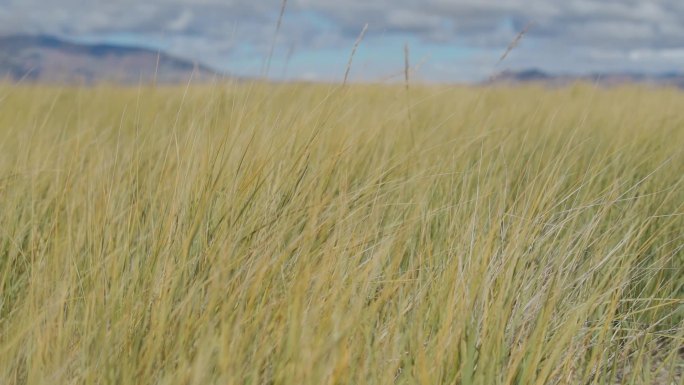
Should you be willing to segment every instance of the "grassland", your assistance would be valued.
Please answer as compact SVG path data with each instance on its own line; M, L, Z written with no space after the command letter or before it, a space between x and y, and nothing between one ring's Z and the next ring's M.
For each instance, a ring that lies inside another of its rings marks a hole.
M523 88L412 87L370 85L337 86L313 85L218 84L185 88L70 88L0 85L0 384L666 384L682 382L684 327L684 94L673 90L637 88L601 89L579 85L561 89Z

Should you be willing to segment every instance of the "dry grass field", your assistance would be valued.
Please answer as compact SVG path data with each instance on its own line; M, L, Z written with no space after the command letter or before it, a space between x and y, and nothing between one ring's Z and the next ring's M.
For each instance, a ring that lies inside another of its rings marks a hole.
M289 84L230 83L184 87L56 87L0 84L0 384L485 384L681 384L684 360L684 92L632 87L601 89L585 84L556 89L425 86Z

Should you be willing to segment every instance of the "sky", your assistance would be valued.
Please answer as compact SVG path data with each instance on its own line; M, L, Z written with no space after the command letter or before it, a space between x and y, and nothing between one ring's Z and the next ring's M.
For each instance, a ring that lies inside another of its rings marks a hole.
M280 80L336 81L343 78L352 49L365 25L367 29L354 56L349 77L355 81L382 81L403 80L406 45L413 79L434 82L480 81L505 70L538 69L553 73L632 72L667 72L684 71L684 0L329 0L287 0L279 32L276 28L282 4L280 0L0 0L0 34L48 34L83 42L102 42L150 47L204 63L226 73L247 76L259 76L265 74L267 58L272 57L267 76ZM498 60L525 27L529 30L503 61Z

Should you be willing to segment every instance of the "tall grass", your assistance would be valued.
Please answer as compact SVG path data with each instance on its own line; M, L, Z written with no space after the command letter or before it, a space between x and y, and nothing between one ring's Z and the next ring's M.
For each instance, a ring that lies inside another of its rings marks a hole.
M226 84L185 88L60 88L0 85L0 384L612 384L677 383L681 381L684 310L684 94L671 90L628 88L605 90L580 85L564 89L516 88L489 89L411 86L411 125L407 125L404 86Z

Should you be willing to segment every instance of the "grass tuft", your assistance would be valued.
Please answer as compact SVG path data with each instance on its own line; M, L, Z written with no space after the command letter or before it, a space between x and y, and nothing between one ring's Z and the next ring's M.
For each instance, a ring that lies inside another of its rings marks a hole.
M209 86L131 88L108 86L81 88L0 85L0 383L11 384L666 384L682 382L684 328L684 132L683 95L676 91L639 88L597 89L581 85L562 89L520 88L479 89L411 84L411 125L406 123L405 86L347 85L344 93L329 85L224 84Z

